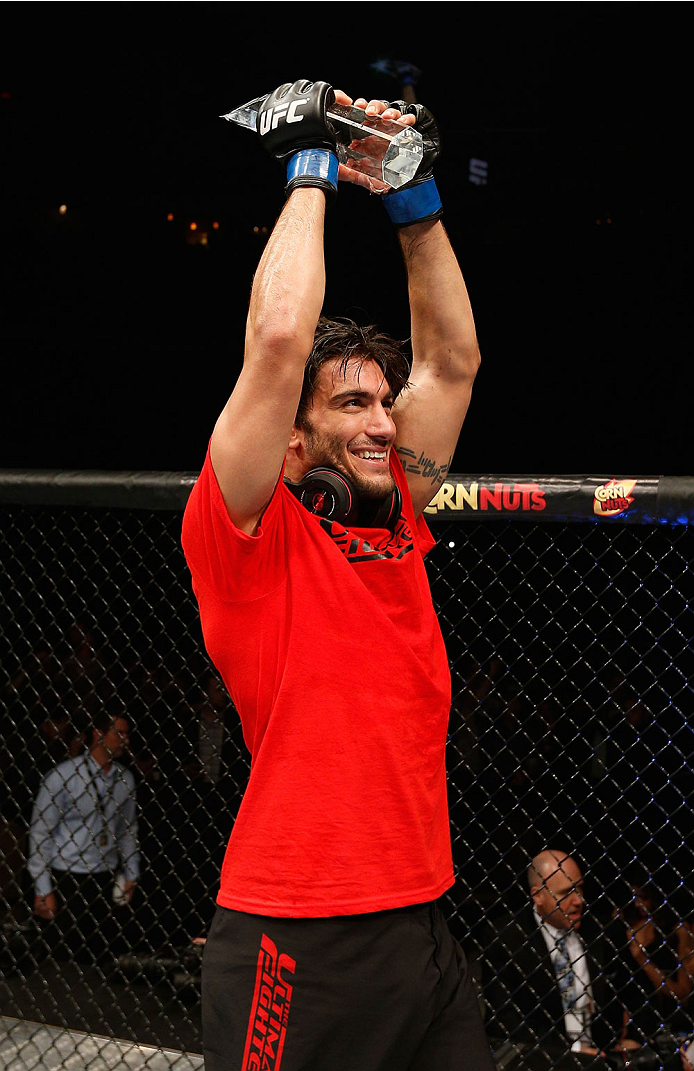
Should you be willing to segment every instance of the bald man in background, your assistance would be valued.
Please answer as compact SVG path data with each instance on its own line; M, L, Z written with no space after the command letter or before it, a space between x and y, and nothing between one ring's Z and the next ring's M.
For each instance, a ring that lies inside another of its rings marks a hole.
M580 867L565 850L547 848L532 858L527 871L528 905L521 912L490 921L482 959L482 979L487 1010L487 1030L497 1051L503 1042L515 1043L521 1053L525 1068L599 1066L608 1050L618 1044L622 1026L622 1008L617 996L615 950L595 921L584 916L584 882Z

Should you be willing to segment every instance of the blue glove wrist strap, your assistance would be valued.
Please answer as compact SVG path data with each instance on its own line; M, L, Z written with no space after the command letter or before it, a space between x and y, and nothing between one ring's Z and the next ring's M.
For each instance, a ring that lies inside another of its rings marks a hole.
M339 162L336 155L327 149L303 149L291 156L288 161L286 170L287 184L293 180L308 177L322 179L329 183L337 190Z
M410 188L390 193L383 196L382 201L391 220L395 224L408 224L431 215L441 209L442 205L434 178L432 178Z

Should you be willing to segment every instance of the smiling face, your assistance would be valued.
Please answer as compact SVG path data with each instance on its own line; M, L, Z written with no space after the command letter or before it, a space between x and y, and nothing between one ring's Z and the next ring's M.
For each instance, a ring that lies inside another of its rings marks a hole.
M393 395L380 367L374 361L352 358L342 370L339 359L329 360L320 369L308 411L301 424L294 427L287 456L286 474L292 481L297 481L318 465L336 469L348 478L361 497L382 497L392 492L395 486L390 470L390 455L396 431L392 417Z

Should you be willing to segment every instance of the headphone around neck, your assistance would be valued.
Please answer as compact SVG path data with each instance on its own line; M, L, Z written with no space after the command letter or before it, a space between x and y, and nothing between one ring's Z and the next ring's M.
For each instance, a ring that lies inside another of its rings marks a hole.
M402 509L402 495L396 486L392 492L381 498L359 498L358 493L346 476L334 469L323 467L317 467L308 472L299 482L293 482L285 478L284 482L290 491L309 512L345 525L354 524L359 527L394 528Z

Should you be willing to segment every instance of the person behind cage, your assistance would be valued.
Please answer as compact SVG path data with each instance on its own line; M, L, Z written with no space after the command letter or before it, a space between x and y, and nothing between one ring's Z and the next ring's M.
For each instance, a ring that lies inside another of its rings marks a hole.
M669 904L659 884L638 863L628 870L630 898L619 910L618 915L624 925L624 958L629 976L629 983L625 990L625 1036L641 1044L657 1043L658 1036L664 1031L673 1036L694 1036L694 1010L691 1005L691 995L694 988L694 927Z
M55 957L91 962L114 956L126 919L122 910L130 904L139 878L140 860L135 780L132 772L117 761L128 746L129 720L110 709L102 709L93 719L87 734L88 751L59 764L45 775L34 802L29 833L28 870L34 884L34 913L38 919L54 924L46 933Z
M619 977L614 965L615 951L609 938L595 921L584 917L584 878L578 863L562 849L544 849L531 860L526 874L530 902L523 911L491 920L481 938L483 992L488 1011L487 1027L499 1050L506 1041L516 1046L521 1054L521 1067L583 1067L598 1059L607 1068L610 1052L638 1048L635 1043L622 1044L622 1007L618 991Z
M298 81L279 86L259 108L259 138L266 149L287 168L286 200L255 272L249 306L242 371L211 435L207 455L184 512L182 536L207 649L239 713L252 762L249 781L230 836L203 961L202 1004L206 1071L259 1067L337 1071L491 1070L493 1065L466 959L449 930L437 899L454 884L446 790L445 748L451 689L448 661L423 561L434 542L421 515L448 471L480 360L472 312L462 273L441 220L442 208L432 170L440 142L435 120L424 106L357 98L355 106L420 129L426 154L414 181L395 192L339 162L325 103L352 101L323 82ZM411 366L400 345L373 325L324 316L326 213L339 212L338 177L378 192L394 226L407 273L411 316Z

